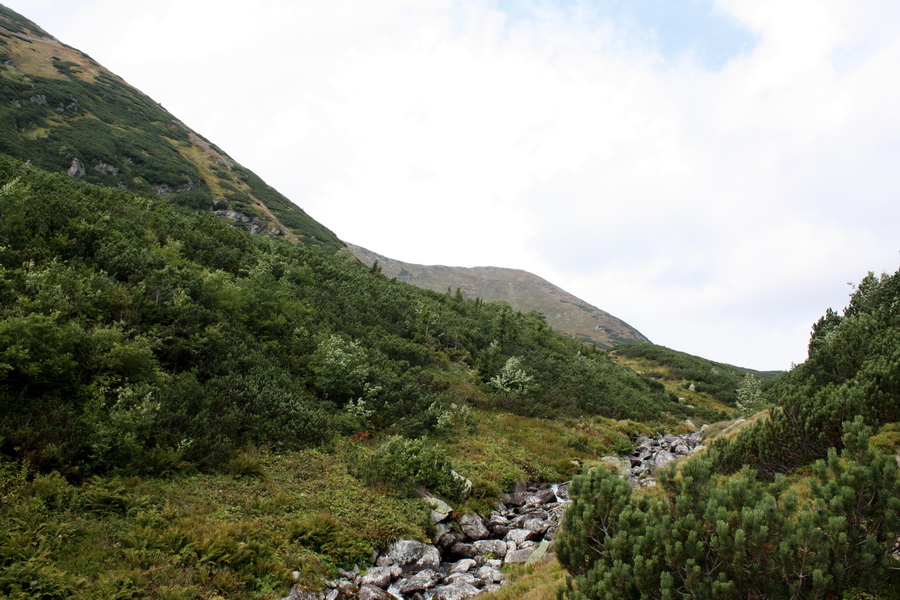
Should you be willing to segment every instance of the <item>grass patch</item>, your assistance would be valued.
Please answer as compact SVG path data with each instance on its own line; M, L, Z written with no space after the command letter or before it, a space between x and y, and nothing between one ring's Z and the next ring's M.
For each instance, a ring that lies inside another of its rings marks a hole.
M500 590L479 596L485 600L555 600L557 596L557 591L560 587L565 585L567 573L555 558L547 558L532 565L522 566L514 566L505 572L508 581Z
M6 525L0 536L0 595L7 597L28 591L21 588L21 581L36 582L29 591L38 590L41 597L94 598L166 598L189 597L268 598L284 596L293 582L292 571L299 571L302 583L314 589L338 567L366 566L373 552L398 537L425 537L429 511L419 500L382 494L348 475L345 454L307 451L281 455L260 453L251 459L266 475L249 477L232 473L180 475L167 479L95 477L76 487L55 474L23 478L21 468L6 462L0 492L0 521Z

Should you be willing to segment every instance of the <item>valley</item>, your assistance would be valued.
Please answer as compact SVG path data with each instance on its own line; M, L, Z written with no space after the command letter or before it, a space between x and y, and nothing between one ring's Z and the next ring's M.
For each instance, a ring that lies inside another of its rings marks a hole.
M391 596L444 598L607 600L680 597L890 600L900 595L900 272L862 275L844 311L828 310L812 327L807 360L784 373L747 370L655 345L630 325L528 272L490 267L468 269L403 263L347 243L124 80L16 13L0 5L0 574L0 596L15 599L379 599ZM459 573L443 574L436 543Z

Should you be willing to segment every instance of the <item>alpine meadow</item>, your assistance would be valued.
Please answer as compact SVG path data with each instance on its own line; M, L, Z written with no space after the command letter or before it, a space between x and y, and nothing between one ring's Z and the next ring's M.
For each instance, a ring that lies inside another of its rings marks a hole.
M812 322L807 360L785 372L748 370L653 344L636 329L528 272L488 268L467 271L392 261L345 242L264 181L114 73L0 4L0 597L16 600L236 599L345 600L419 599L646 600L894 600L900 590L900 273L860 273L846 307ZM561 302L579 314L560 317Z

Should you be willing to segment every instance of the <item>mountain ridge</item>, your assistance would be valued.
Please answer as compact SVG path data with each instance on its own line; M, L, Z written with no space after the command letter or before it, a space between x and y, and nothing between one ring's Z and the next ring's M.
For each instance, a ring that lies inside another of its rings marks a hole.
M357 245L345 242L348 248L361 262L370 267L377 264L383 274L416 286L438 292L459 290L464 298L480 298L486 301L503 300L522 312L537 311L545 315L548 324L554 329L568 336L607 349L623 343L650 342L646 336L622 320L596 307L542 278L524 270L490 266L468 267L455 267L439 265L422 265L389 258Z

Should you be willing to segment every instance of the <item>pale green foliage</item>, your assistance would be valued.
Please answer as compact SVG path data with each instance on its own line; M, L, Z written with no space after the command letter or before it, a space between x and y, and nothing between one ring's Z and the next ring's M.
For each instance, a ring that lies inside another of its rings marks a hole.
M370 372L369 359L365 351L358 342L346 339L338 335L332 334L321 341L312 358L313 369L316 375L315 384L325 397L340 404L348 402L363 403L358 407L364 411L365 401L376 397L381 388L370 381Z
M496 389L504 393L523 396L536 389L536 385L533 378L521 365L521 358L512 355L506 362L497 375L490 380L490 384Z
M737 406L744 414L751 415L766 409L769 406L762 392L762 383L759 377L752 374L746 374L737 390L738 401Z

